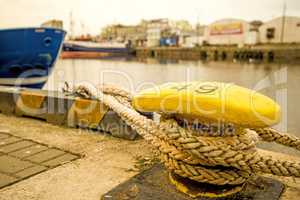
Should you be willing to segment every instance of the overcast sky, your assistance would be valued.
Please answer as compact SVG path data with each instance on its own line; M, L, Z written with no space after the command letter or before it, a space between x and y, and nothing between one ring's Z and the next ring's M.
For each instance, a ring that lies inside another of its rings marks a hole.
M189 20L192 24L198 21L203 24L206 24L222 18L239 18L247 20L267 20L282 15L283 5L284 0L191 0L0 0L0 28L4 28L33 26L37 26L49 19L60 19L64 21L65 29L69 30L70 12L72 11L74 20L76 24L75 29L77 33L80 31L96 34L100 32L100 28L108 24L115 23L133 24L137 23L142 19L162 18L179 19L184 19ZM286 0L287 4L287 15L300 16L300 0Z

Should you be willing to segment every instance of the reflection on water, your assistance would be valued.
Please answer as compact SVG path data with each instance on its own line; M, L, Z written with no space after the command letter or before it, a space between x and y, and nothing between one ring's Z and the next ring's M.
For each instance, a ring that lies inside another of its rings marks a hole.
M264 78L268 78L272 86L274 85L276 73L277 72L287 67L287 65L273 64L268 64L260 65L244 63L245 64L237 63L211 62L207 63L190 61L166 62L157 62L159 61L149 59L147 62L128 61L116 60L112 61L106 60L59 60L56 65L55 69L46 87L47 89L56 90L60 87L60 82L64 81L68 81L76 83L83 82L88 82L94 84L109 83L120 85L128 89L135 91L145 87L149 87L153 84L159 84L172 81L217 81L232 82L246 87L253 88ZM292 70L293 72L293 76L297 77L296 72L300 73L300 70L296 70L292 69L288 66L288 74ZM297 66L293 66L292 68L297 68Z
M133 92L158 84L175 81L215 81L230 82L253 89L257 90L271 97L281 104L283 113L282 119L282 123L275 128L288 131L300 135L300 123L297 122L300 117L300 111L298 108L298 99L300 95L300 65L267 64L234 63L228 62L211 62L207 63L191 61L165 62L159 62L153 59L149 59L145 62L118 60L59 60L56 65L55 69L50 77L48 82L44 89L59 90L63 87L64 80L74 84L83 82L97 85L102 83L118 85L128 89Z

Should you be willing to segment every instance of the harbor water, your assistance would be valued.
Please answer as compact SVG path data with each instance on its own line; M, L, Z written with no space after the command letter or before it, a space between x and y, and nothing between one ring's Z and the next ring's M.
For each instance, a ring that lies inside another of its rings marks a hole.
M134 93L146 88L152 87L156 85L168 82L191 81L218 81L234 83L263 93L277 101L282 106L282 121L276 128L282 131L287 131L300 137L300 114L298 106L300 93L300 64L285 64L267 63L261 64L247 63L187 61L159 61L154 59L150 59L141 61L121 59L111 60L92 60L69 59L65 60L58 60L55 69L50 77L48 82L43 89L54 90L61 90L66 80L72 85L81 83L90 84L94 86L105 83L117 85L127 89Z

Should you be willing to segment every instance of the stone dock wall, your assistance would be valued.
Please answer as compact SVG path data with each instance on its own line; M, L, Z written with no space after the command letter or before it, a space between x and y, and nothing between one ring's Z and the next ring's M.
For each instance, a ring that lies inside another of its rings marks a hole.
M211 46L203 47L188 48L174 47L166 47L144 48L139 48L135 49L135 55L139 58L152 58L163 59L186 60L210 60L233 61L248 61L271 62L289 62L300 61L300 45L291 46L290 44L285 46L267 46L245 47L241 48L235 47L209 47Z

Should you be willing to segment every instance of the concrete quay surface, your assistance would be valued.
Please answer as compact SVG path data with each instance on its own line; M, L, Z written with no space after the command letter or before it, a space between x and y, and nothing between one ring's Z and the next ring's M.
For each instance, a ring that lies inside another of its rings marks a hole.
M144 140L129 141L116 138L109 135L94 133L90 131L79 129L73 129L52 125L38 120L26 118L19 118L12 116L7 116L0 114L0 130L4 131L21 138L27 139L53 147L79 155L81 158L31 177L4 188L0 190L0 200L29 200L40 199L55 200L59 199L86 200L100 199L100 196L136 174L136 170L132 170L134 167L136 157L152 155L148 144Z
M124 182L138 173L134 168L137 157L153 157L150 146L145 141L140 139L133 141L124 140L107 135L85 130L62 127L46 123L35 119L27 118L21 118L0 114L0 130L7 132L16 137L46 145L49 148L56 148L79 156L80 158L57 167L43 172L9 186L0 189L0 200L35 200L39 199L44 200L56 200L60 199L73 200L99 200L101 196L115 187L119 184ZM286 187L281 199L298 200L300 195L300 178L279 177L271 176L284 183ZM277 158L288 159L297 159L283 154L273 153Z

